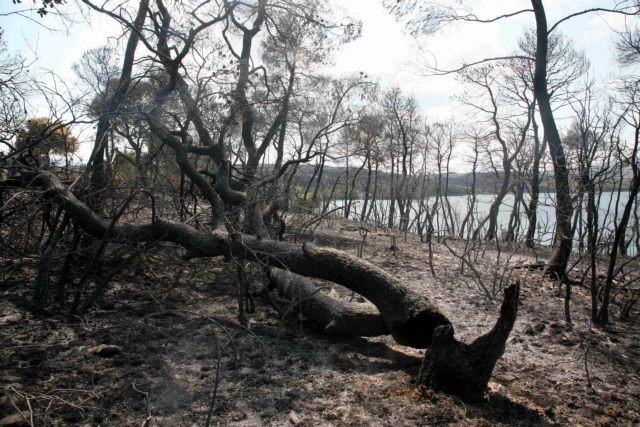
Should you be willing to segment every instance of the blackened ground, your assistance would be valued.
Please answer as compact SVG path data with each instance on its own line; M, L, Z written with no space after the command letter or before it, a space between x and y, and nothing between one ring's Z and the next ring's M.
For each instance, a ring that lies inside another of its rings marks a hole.
M636 310L629 322L615 321L608 331L588 328L588 291L575 287L572 311L575 328L565 327L562 298L557 297L557 284L542 279L540 272L513 271L521 276L521 302L518 320L493 376L487 402L472 404L418 387L411 381L419 369L423 352L395 344L390 337L346 339L326 335L296 313L286 319L260 296L248 330L237 325L235 267L220 260L175 261L179 253L167 249L145 256L138 265L119 275L97 307L81 318L68 317L60 310L47 316L28 310L30 284L35 276L34 266L24 260L10 260L20 267L5 270L1 281L0 316L0 418L19 414L14 405L35 425L143 425L148 417L150 425L204 425L216 379L219 349L219 379L212 420L214 425L470 425L634 425L640 421L640 325ZM435 280L428 271L426 246L414 235L398 239L400 249L396 257L387 251L391 238L382 232L371 231L363 256L429 295L451 319L459 338L470 340L489 330L496 318L500 296L493 304L478 287L475 275L460 274L458 261L443 244L435 243ZM488 248L475 263L485 285L490 288L502 266L537 261L534 253L504 250L498 263L496 248ZM355 254L359 235L356 225L334 220L317 232L326 237L339 236L340 247ZM104 358L91 351L97 344L117 345L116 354ZM350 292L334 286L332 295L352 299ZM448 243L460 253L464 242ZM263 286L258 280L255 292Z

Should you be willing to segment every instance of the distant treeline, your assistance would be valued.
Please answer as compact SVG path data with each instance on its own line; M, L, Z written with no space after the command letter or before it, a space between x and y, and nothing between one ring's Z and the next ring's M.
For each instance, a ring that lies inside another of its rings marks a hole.
M332 197L337 199L342 198L343 193L341 190L344 186L346 174L346 167L326 166L325 164L319 187L322 194L329 195L337 181L336 190ZM453 173L448 174L448 188L446 194L450 196L458 196L470 194L473 180L472 172L462 173ZM502 177L492 172L476 172L476 194L496 194L499 190L502 181ZM391 195L391 187L392 177L390 172L378 171L378 194L380 199L389 199ZM300 167L293 181L298 188L304 188L314 177L315 166L308 164ZM543 173L540 180L540 193L551 193L555 192L553 173ZM367 178L366 173L360 173L356 178L356 184L353 199L363 199ZM433 195L437 193L437 174L427 175L427 193ZM417 187L423 178L418 175L407 177L409 187ZM604 191L614 191L616 183L612 181L609 186L605 186ZM529 177L521 177L524 185L529 181ZM356 168L350 168L352 176ZM266 170L272 170L267 165Z

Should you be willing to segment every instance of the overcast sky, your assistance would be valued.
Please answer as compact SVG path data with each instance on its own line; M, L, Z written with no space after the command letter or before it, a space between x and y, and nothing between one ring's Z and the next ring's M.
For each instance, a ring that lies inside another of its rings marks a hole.
M455 67L463 62L484 57L507 54L514 50L523 31L534 23L532 14L526 14L491 24L463 23L448 27L433 36L417 38L406 33L401 25L384 8L381 0L332 0L351 16L362 21L362 37L346 46L337 54L332 72L346 74L362 71L385 84L399 86L416 97L425 114L434 119L445 119L455 116L457 107L450 98L460 90L453 77L425 77L423 63L436 61L441 68ZM36 22L61 28L55 17L40 18L32 12L30 20L20 15L0 16L0 27L4 29L9 50L20 52L34 63L34 69L51 70L69 83L74 75L70 67L89 49L104 45L107 38L117 36L120 28L107 17L92 14L90 24L81 18L69 30L49 31ZM620 15L594 13L573 19L562 25L560 30L575 42L576 47L586 53L597 81L605 82L621 72L614 62L612 43L614 36L612 29L624 29L625 18ZM605 0L545 0L548 18L551 23L570 13L598 5L611 7L614 2ZM498 1L494 0L474 0L476 15L485 18L530 7L529 0ZM0 15L18 9L22 5L13 5L11 0L0 0ZM66 6L67 10L76 10L75 4L70 0Z

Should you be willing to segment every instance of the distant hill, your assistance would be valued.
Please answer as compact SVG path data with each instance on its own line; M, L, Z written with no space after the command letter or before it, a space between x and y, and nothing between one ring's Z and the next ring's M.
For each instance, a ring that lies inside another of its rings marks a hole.
M341 181L336 190L336 196L340 197L346 175L346 167L325 166L322 177L320 188L323 192L329 193L338 177ZM472 180L472 173L449 173L448 195L463 195L468 194ZM500 184L494 173L484 172L476 172L476 194L494 194ZM305 188L312 177L316 168L312 165L302 165L298 170L294 183L299 187ZM379 197L388 197L391 180L391 174L387 172L378 172L378 181ZM356 198L360 198L366 186L367 170L363 168L356 181ZM553 189L552 175L543 177L540 191L545 192ZM430 194L436 194L437 175L431 175L427 178L429 183L427 187ZM409 187L419 189L422 178L421 176L414 176L410 178ZM351 180L358 168L350 168L349 172ZM443 175L442 179L443 193L445 184L445 178Z

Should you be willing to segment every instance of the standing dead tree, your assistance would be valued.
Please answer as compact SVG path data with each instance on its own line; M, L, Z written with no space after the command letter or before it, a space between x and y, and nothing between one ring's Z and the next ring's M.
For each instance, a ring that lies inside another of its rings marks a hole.
M434 67L430 70L435 75L456 73L483 64L515 59L529 60L534 64L533 89L553 165L556 197L556 232L554 238L554 252L547 264L546 273L550 276L564 280L573 242L571 222L573 209L569 183L569 173L563 146L554 115L549 74L550 67L549 60L550 35L563 23L575 17L598 12L619 14L629 16L637 16L640 12L635 1L630 0L619 2L612 8L598 7L577 11L569 14L549 25L542 0L531 0L531 8L518 10L487 18L482 18L473 13L473 9L467 2L437 1L419 5L419 0L402 0L387 2L389 9L401 18L408 18L408 24L411 31L432 34L446 26L456 22L471 22L487 24L526 14L533 13L535 20L536 36L534 56L520 55L509 55L468 61L456 69L444 70Z
M638 99L639 93L637 81L626 85L622 88L618 102L622 107L618 122L630 127L633 133L633 139L630 147L623 147L621 141L616 139L616 150L621 158L619 167L630 169L631 175L628 186L628 198L624 206L621 218L615 225L614 236L610 251L601 305L597 315L597 321L599 325L606 326L609 321L609 306L613 289L614 278L621 271L616 268L621 244L626 239L627 227L631 218L633 207L640 192L640 166L637 162L640 148L640 111L638 107Z
M488 223L485 239L491 241L497 237L498 227L498 216L500 207L512 184L513 165L526 142L534 111L533 102L526 112L524 123L518 123L512 118L505 120L501 113L502 96L498 86L495 67L485 66L463 71L465 80L477 87L481 88L488 100L488 106L471 104L476 109L489 115L492 128L490 136L497 141L497 156L500 161L500 169L496 168L496 175L501 175L500 184L495 198L491 204L487 216L480 221L473 234L474 239L478 239L484 226ZM494 164L493 157L494 149L488 145L487 151L492 167ZM527 99L527 93L520 95Z

